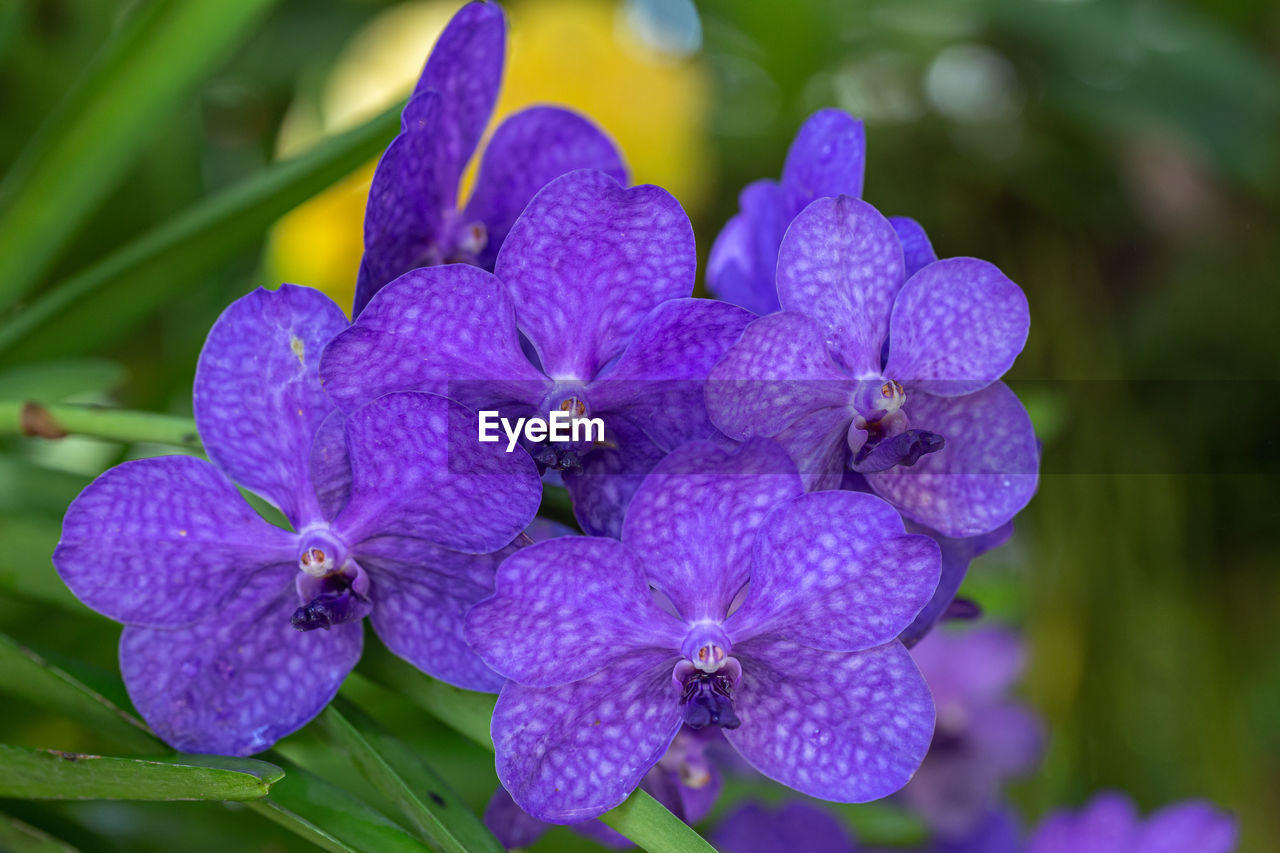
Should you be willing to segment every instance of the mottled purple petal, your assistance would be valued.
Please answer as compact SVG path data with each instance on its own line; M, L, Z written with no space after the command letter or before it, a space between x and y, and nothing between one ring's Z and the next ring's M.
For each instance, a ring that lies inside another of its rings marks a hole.
M736 593L749 577L753 533L773 506L803 492L794 466L778 443L755 438L729 453L706 441L690 442L669 455L651 473L634 496L624 521L622 539L636 553L643 556L649 581L669 597L686 622L723 619Z
M1003 376L1025 345L1030 323L1028 303L1021 289L990 263L972 258L948 258L926 266L904 285L894 305L890 329L891 346L884 374L906 385L909 392L921 390L948 397L966 394L980 389Z
M963 537L989 533L1009 521L1033 497L1038 481L1039 451L1031 421L1017 396L999 381L975 393L961 397L946 398L924 393L911 394L905 407L912 426L941 434L947 442L942 450L922 457L915 465L867 475L867 481L877 493L895 505L904 515L949 537Z
M901 517L888 503L872 495L844 491L811 492L775 507L766 517L755 538L750 587L745 601L724 626L735 643L760 634L775 634L807 646L832 651L856 651L892 641L928 601L939 579L939 547L926 536L906 534Z
M416 390L452 396L475 409L495 399L526 397L539 403L548 383L521 352L511 300L503 284L492 275L469 265L458 264L414 270L384 288L350 328L336 337L326 349L319 368L327 392L346 412L391 391Z
M724 735L758 771L805 794L838 802L864 802L885 797L904 786L926 755L933 732L934 710L929 691L905 648L896 642L858 652L826 652L780 640L756 639L735 647L734 652L742 664L743 675L734 693L735 709L742 725Z
M346 505L350 497L351 479L350 460L346 448L345 414L335 409L322 423L317 431L312 447L310 461L310 473L323 519L334 519Z
M476 605L467 618L467 640L488 664L507 678L528 686L542 687L568 683L597 673L643 647L657 647L674 656L686 629L652 599L642 562L628 547L614 539L573 536L543 542L522 548L507 557L498 570L495 595Z
M624 518L633 496L650 470L667 455L667 451L655 444L642 428L620 415L612 415L605 420L605 446L594 448L583 458L581 471L562 471L563 481L571 496L575 518L586 534L596 536L620 537Z
M731 218L713 243L707 263L706 279L708 289L719 298L763 316L779 310L776 282L778 249L790 219L784 212L781 188L777 181L759 180L747 185L739 196L740 212Z
M792 222L779 249L777 287L782 310L802 312L817 322L829 352L857 377L879 376L881 348L890 330L889 320L894 300L905 279L903 253L892 225L871 205L849 196L820 199L803 210Z
M1231 853L1237 845L1238 826L1235 818L1204 801L1189 801L1168 806L1152 814L1142 832L1135 848L1135 853Z
M968 630L948 630L935 632L916 646L912 653L929 683L938 706L956 704L963 710L1002 700L1021 676L1026 656L1022 640L1016 631L1002 626L985 625Z
M740 337L753 315L737 306L706 299L682 298L663 302L644 319L616 365L586 389L593 413L621 413L633 423L640 425L657 446L669 451L689 440L709 437L715 430L705 413L704 388L708 371Z
M853 416L851 404L857 383L833 361L823 343L822 333L817 323L803 314L784 312L756 319L747 326L741 337L710 370L705 394L708 414L713 424L731 438L742 439L755 435L774 436L812 411L825 408L848 408L850 420Z
M64 518L62 536L52 559L62 579L85 604L119 622L170 628L193 623L218 612L236 588L252 574L283 565L296 572L298 549L295 535L265 522L244 500L231 482L209 463L192 457L168 456L128 462L104 472L71 503Z
M937 589L930 601L906 630L898 638L910 649L931 631L953 601L967 573L968 567L972 559L1007 542L1013 534L1013 522L1008 522L989 533L974 537L960 538L946 537L926 527L911 522L907 524L908 531L928 535L940 545L942 559L941 575Z
M304 725L326 706L360 656L363 636L359 622L303 633L290 626L290 616L299 603L294 584L295 570L255 574L223 611L187 627L172 631L128 626L121 637L119 665L132 702L151 728L172 747L185 752L247 756L269 748L274 742Z
M846 439L852 416L848 407L828 408L812 410L777 434L776 439L785 448L798 469L806 490L811 491L837 488L843 479L849 454L848 444Z
M909 217L888 217L898 237L904 253L905 273L908 279L925 266L938 260L925 231L917 221Z
M534 817L554 823L569 823L594 817L620 804L636 787L647 772L662 756L683 722L671 676L676 657L671 651L643 650L612 658L607 668L586 679L555 687L533 688L510 682L503 688L494 711L491 731L495 747L498 778L520 807Z
M535 464L522 449L508 454L500 443L479 443L477 414L440 396L411 392L388 394L354 411L347 419L347 441L352 467L352 493L350 502L334 523L334 529L351 544L377 536L393 535L420 539L454 550L477 554L495 551L511 542L534 517L541 499L541 485Z
M693 289L696 259L692 227L678 201L663 189L648 185L626 189L603 172L582 170L559 177L536 194L510 231L497 260L495 271L509 288L515 303L519 327L536 349L545 373L556 379L590 380L604 364L620 353L645 315L663 300L689 295Z
M1120 793L1106 792L1098 795L1079 813L1057 812L1045 819L1029 840L1026 853L1137 853L1135 845L1139 835L1139 818L1130 799Z
M258 289L233 302L212 327L198 361L193 397L195 421L210 459L238 483L263 496L282 511L296 527L321 518L309 477L309 460L314 434L334 407L321 386L318 367L323 347L348 324L340 308L320 291L286 284L274 291Z
M861 196L864 176L866 144L864 127L861 121L838 109L829 108L813 113L801 127L791 145L783 169L781 182L786 214L792 218L817 198L845 195L856 198Z
M517 805L505 789L499 787L492 795L484 810L483 819L484 824L494 835L502 846L509 849L529 847L538 841L551 826L527 814Z
M837 818L827 811L804 802L795 801L785 804L776 812L754 802L745 803L726 816L710 837L716 848L724 853L779 853L784 850L799 853L854 853L857 849L849 832Z
M360 543L353 556L371 576L372 624L387 648L427 674L464 689L497 693L504 679L491 670L469 646L465 638L465 619L469 608L493 593L495 572L502 559L515 550L512 546L489 554L466 554L446 549L416 538L380 537Z
M483 223L487 233L487 244L476 260L480 266L491 270L499 249L515 221L537 191L560 175L578 169L597 169L625 186L628 179L627 169L615 144L601 129L584 116L559 107L535 106L515 114L500 124L485 149L474 189L461 221Z

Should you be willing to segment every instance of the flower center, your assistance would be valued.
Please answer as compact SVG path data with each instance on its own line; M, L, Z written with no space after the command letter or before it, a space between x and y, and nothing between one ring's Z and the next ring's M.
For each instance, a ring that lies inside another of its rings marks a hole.
M854 471L865 474L887 470L899 465L910 466L916 463L922 456L942 449L944 442L943 436L924 430L909 428L908 414L903 407L906 401L906 391L899 382L889 379L869 379L860 381L852 402L856 412L847 437L850 450L849 467Z
M559 382L543 400L542 411L546 412L549 425L554 429L559 421L561 433L568 436L568 440L554 440L550 437L530 450L534 459L548 468L556 470L581 470L582 458L596 446L599 430L592 426L599 421L590 417L589 403L583 389L578 382Z
M372 604L368 597L369 579L362 569L349 555L347 547L324 525L305 529L300 537L301 545L298 563L300 571L295 585L303 604L295 610L290 619L291 626L300 631L308 631L359 620L371 611Z
M685 659L678 662L673 672L673 681L680 692L681 710L685 724L695 730L714 725L729 729L737 728L740 723L733 708L732 693L741 677L741 667L738 661L730 656L731 644L719 625L712 623L698 623L692 627L682 646L682 653Z
M899 411L906 402L906 391L900 383L891 379L868 379L860 382L854 394L853 404L860 417L867 423L875 423Z

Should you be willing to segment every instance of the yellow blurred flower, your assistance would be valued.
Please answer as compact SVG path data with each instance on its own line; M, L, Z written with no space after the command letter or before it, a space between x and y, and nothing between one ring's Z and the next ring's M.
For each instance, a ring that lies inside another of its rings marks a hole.
M672 56L649 45L626 21L623 3L604 0L516 0L504 4L510 21L506 73L490 130L505 117L533 103L558 103L587 114L610 134L622 149L636 183L657 183L672 192L692 214L699 209L709 188L710 157L706 129L709 93L708 76L696 60ZM281 130L281 156L297 153L327 134L339 132L366 120L410 92L431 45L460 3L455 0L428 0L397 5L378 16L354 37L330 74L321 104L295 103ZM305 284L322 289L345 307L350 305L362 247L362 222L373 162L280 219L268 243L267 261L271 280ZM464 180L463 199L477 164L477 157Z

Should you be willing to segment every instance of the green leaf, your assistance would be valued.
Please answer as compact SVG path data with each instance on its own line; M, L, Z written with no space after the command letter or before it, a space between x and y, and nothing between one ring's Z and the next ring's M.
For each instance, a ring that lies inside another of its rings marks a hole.
M0 402L0 435L23 435L54 439L73 434L126 443L143 442L166 444L197 450L202 446L194 422L191 418L163 414L88 406L60 405L45 406L34 402L10 402Z
M20 401L36 399L52 402L60 402L76 396L107 391L121 384L125 378L125 368L115 362L94 358L62 360L15 367L0 372L0 401Z
M664 806L643 790L637 788L622 804L601 816L600 820L631 840L638 846L653 853L662 853L666 851L696 853L715 853L715 849L694 830L677 818Z
M273 765L253 759L234 759L217 756L180 756L164 759L141 759L100 756L0 745L0 797L39 799L111 799L164 801L183 800L251 800L265 796L273 783L283 777L283 770Z
M0 849L9 853L76 853L76 848L50 836L43 831L7 815L0 814Z
M251 808L320 847L335 853L362 853L367 850L384 853L419 853L428 849L402 828L374 809L349 793L290 763L280 761L286 772L285 778L275 784L268 797L250 803Z
M503 847L440 776L409 747L388 734L352 703L339 699L322 713L319 722L332 741L346 753L356 767L383 795L396 804L422 837L436 849L450 853L489 851L502 853Z
M136 322L225 258L255 243L278 218L364 164L385 147L399 129L400 104L356 128L326 140L293 159L270 166L261 173L204 200L82 272L56 284L0 329L0 354L20 347L24 358L34 360L64 353L70 340L78 352L88 352L120 336ZM111 323L101 323L104 309L111 315Z
M0 633L0 691L12 695L81 723L114 745L132 752L153 754L160 746L142 722L81 681L35 652L22 646L6 635Z
M4 545L0 552L0 592L78 612L87 612L56 574L49 558L61 535L61 526L59 522L46 516L32 513L0 513L0 540Z
M136 158L144 142L171 111L249 31L275 0L178 0L145 4L127 20L80 81L31 140L0 188L0 308L9 306L37 283L62 246Z

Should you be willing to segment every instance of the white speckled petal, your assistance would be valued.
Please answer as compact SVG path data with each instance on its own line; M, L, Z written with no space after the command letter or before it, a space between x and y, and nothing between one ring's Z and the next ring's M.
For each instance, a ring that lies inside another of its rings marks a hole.
M905 648L897 641L860 652L827 652L784 641L757 639L734 648L744 671L733 697L740 726L724 735L755 768L771 778L810 796L841 802L865 802L886 797L904 786L923 760L933 736L934 708L927 686Z
M360 656L364 631L360 621L302 633L290 626L290 616L300 603L294 585L296 569L256 574L223 611L186 628L171 631L128 626L121 637L119 665L132 702L151 728L173 748L187 752L246 756L269 748L275 741L303 726L326 706Z
M901 289L892 311L890 352L883 374L906 385L908 393L919 390L943 396L958 396L976 391L998 379L1009 369L1025 344L1030 324L1028 301L1020 288L990 263L972 258L948 258L924 267Z
M200 355L193 391L194 417L209 458L239 484L259 494L281 510L297 528L321 517L310 481L309 459L314 435L334 406L321 387L318 365L324 346L348 325L341 309L320 291L287 284L274 291L258 289L233 302L214 323Z
M724 625L734 645L751 636L771 633L814 648L836 651L853 651L887 643L908 626L933 593L939 579L939 546L926 536L906 534L901 517L888 503L870 494L842 491L812 492L778 506L767 516L755 538L750 587L745 602Z
M943 449L922 457L913 467L900 466L865 477L873 489L906 516L949 537L975 536L995 530L1021 510L1035 493L1038 479L1039 451L1031 421L1016 395L999 381L975 393L959 397L944 398L921 392L910 395L905 408L912 427L938 432L946 439Z
M530 686L547 686L567 683L592 675L646 646L666 649L667 655L675 655L686 632L683 625L654 602L639 557L626 546L614 539L571 536L542 542L515 551L499 567L494 595L473 607L467 618L467 641L493 669L516 682Z
M311 451L310 464L311 477L324 519L334 519L346 505L350 497L351 479L350 461L346 446L345 413L335 409L321 424L316 434Z
M793 217L816 199L841 195L860 197L863 186L866 144L863 122L840 109L828 108L814 113L803 124L790 146L783 169L781 183L786 214Z
M822 198L805 208L793 221L783 239L779 252L777 279L779 300L783 310L805 313L818 323L830 353L856 376L879 376L881 347L889 332L889 321L894 299L905 280L903 251L892 225L871 205L844 195L834 198Z
M174 628L201 620L220 610L236 588L254 573L281 564L296 572L298 554L297 535L266 523L244 500L233 484L209 462L188 456L168 456L126 462L103 473L72 502L64 518L61 539L52 559L61 578L83 603L117 621L161 628Z
M925 266L938 260L924 229L917 221L909 217L889 217L889 221L897 234L904 253L905 273L908 279Z
M535 688L507 682L495 707L491 730L496 752L496 769L500 781L521 808L534 817L551 823L569 823L595 817L620 804L638 785L650 768L663 756L683 722L671 674L677 655L648 649L617 658L610 667L586 679L555 687Z
M713 243L707 262L706 281L708 289L720 299L742 307L762 316L779 310L775 279L779 246L790 220L784 211L781 188L777 181L765 179L748 184L739 194L739 212L730 219Z
M670 454L651 472L633 498L623 525L622 540L642 558L650 582L670 598L686 622L723 619L736 593L748 579L754 533L772 506L802 493L801 480L782 446L768 439L752 439L728 452L707 441L690 442Z
M545 373L555 379L570 378L586 381L621 351L645 315L664 300L690 295L695 283L696 254L691 223L675 198L657 186L645 185L627 189L602 171L580 170L558 177L537 193L511 229L496 261L495 271L511 291L520 328L536 349Z

